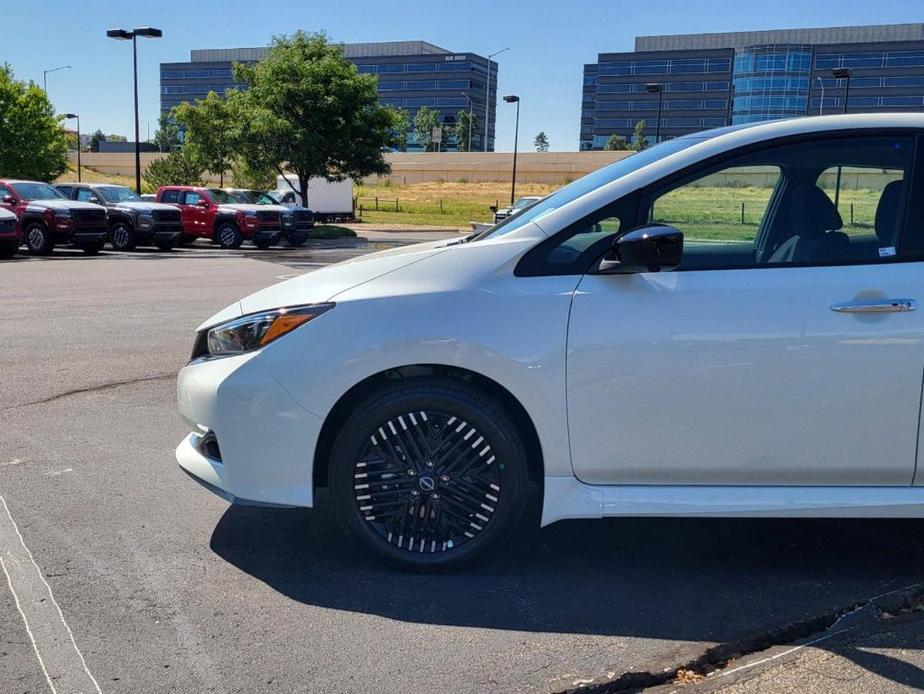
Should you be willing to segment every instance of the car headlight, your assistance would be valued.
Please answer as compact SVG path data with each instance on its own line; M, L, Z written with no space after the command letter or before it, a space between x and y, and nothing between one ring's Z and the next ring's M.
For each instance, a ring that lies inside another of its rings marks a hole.
M259 349L280 338L333 308L334 303L327 303L280 308L246 315L198 332L192 358L233 356Z
M56 218L63 218L68 219L72 217L71 211L67 209L56 209L52 212Z

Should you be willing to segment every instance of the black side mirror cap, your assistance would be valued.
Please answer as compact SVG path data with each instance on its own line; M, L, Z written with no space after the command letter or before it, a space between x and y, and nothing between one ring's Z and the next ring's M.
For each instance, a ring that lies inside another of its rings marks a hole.
M683 232L671 226L653 224L640 227L616 238L613 245L612 258L603 258L597 272L602 273L620 274L646 272L657 272L673 270L681 264L683 252Z

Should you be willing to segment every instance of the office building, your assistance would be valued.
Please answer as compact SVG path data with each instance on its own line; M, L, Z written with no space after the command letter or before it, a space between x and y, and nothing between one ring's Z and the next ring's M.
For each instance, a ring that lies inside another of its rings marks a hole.
M631 143L636 123L644 119L648 141L654 143L658 129L662 140L713 127L806 115L839 113L846 112L924 111L924 23L636 37L634 52L600 53L596 62L584 66L580 134L580 149L602 149L610 135L617 134Z
M456 53L423 41L344 44L344 56L356 65L360 73L376 74L378 81L378 91L382 104L403 109L408 112L411 127L417 110L424 106L437 111L441 122L450 126L455 123L459 112L472 110L476 118L472 136L472 150L482 151L486 136L489 152L494 150L497 63L473 53ZM233 80L232 63L248 63L260 60L268 52L266 48L192 50L189 62L160 64L161 111L166 112L181 102L204 98L210 90L222 95L226 89L240 86ZM408 151L420 150L413 133L409 133ZM455 143L450 139L442 145L442 149L455 149ZM488 103L488 118L485 124L485 99ZM488 93L488 73L490 69L490 89Z

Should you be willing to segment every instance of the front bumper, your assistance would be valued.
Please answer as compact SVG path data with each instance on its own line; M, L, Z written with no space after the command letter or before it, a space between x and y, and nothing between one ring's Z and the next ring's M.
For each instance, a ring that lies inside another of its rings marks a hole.
M98 226L85 226L71 227L66 234L66 239L76 245L103 243L107 241L109 236L108 228L104 225Z
M197 361L182 369L178 377L177 390L180 414L193 432L180 443L176 450L177 461L181 468L214 492L233 503L279 506L305 507L313 504L312 468L315 448L322 424L321 418L302 409L261 363L259 351L254 353L214 360ZM220 458L210 454L202 442L207 431L213 433L220 449Z
M248 239L257 242L266 242L275 243L282 237L283 231L281 227L277 226L263 226L254 230L252 234L245 236Z
M171 225L167 224L155 224L146 228L139 225L135 230L137 240L141 243L149 243L166 242L174 244L180 244L184 233L180 224Z

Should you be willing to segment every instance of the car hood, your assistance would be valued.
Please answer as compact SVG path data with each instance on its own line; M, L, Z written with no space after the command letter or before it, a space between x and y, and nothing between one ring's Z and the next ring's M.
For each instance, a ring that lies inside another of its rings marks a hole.
M117 209L121 208L136 211L176 211L179 209L175 206L170 204L144 201L128 201L115 204L112 208Z
M226 308L213 316L199 326L198 331L243 315L286 306L328 302L332 300L339 294L396 270L446 251L451 246L460 242L456 238L411 245L366 255L323 268L277 284L257 292Z
M255 204L243 203L223 203L218 206L222 209L236 210L243 211L251 211L255 212L263 209L265 210L268 206L263 206Z
M4 208L0 208L0 220L17 219L16 215L12 212Z
M69 210L78 209L91 209L93 210L106 209L101 206L93 203L63 199L46 199L44 200L33 200L28 202L28 207L31 208L61 210L65 209Z

